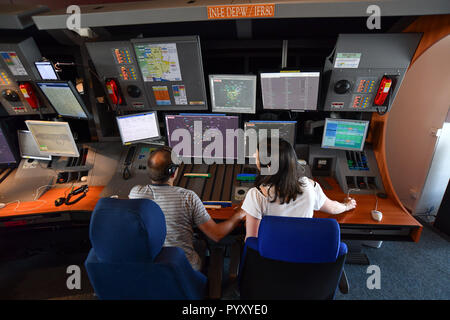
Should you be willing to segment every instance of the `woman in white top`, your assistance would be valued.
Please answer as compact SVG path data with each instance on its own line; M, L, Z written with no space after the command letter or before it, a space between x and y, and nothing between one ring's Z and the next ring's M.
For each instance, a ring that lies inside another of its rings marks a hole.
M319 184L303 176L301 169L297 162L297 158L294 148L286 141L280 138L278 156L270 156L272 160L278 161L278 171L269 175L259 175L255 182L255 186L248 191L241 207L246 212L246 237L257 237L259 225L263 215L312 218L314 209L331 214L338 214L356 208L356 201L350 198L344 203L331 200L324 194ZM259 149L256 153L256 164L259 171L261 171L261 163L259 157ZM270 153L271 148L270 139L266 148ZM270 173L270 163L266 166Z

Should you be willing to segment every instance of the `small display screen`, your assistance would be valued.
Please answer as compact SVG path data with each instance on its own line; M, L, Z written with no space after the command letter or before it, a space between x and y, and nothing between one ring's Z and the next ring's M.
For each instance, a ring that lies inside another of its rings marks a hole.
M31 132L40 152L47 155L72 157L79 157L79 152L74 140L69 124L66 122L26 120L25 122L28 128Z
M261 73L261 87L264 109L298 110L316 110L318 101L319 88L320 72L279 72L277 73Z
M190 135L185 139L190 139L188 144L178 154L179 156L186 157L222 158L236 159L238 155L238 139L236 135L231 139L227 139L227 130L235 131L239 126L239 116L231 116L212 114L210 115L166 115L166 125L168 141L170 147L174 148L180 143L185 142L184 136ZM211 145L217 139L213 132L221 135L222 139L219 150L213 150ZM212 133L211 140L205 139L207 131ZM176 130L178 129L186 129L184 130Z
M322 142L322 148L350 150L363 151L365 140L369 124L369 121L355 120L333 119L327 118L325 125Z
M45 62L35 62L35 65L40 75L43 80L58 80L58 77L53 66L51 62L47 61L43 61Z
M246 146L246 157L253 157L256 151L256 145L249 143L249 135L252 129L254 130L254 133L258 139L260 139L262 132L259 131L265 128L267 137L271 137L272 130L278 130L278 136L283 139L287 141L295 148L296 129L297 121L251 121L245 123L244 127L246 136L245 142Z
M0 165L8 165L17 163L16 159L10 145L7 140L6 136L5 136L1 127L0 128Z
M88 119L88 115L85 108L84 104L81 98L76 90L70 82L62 81L55 82L47 81L45 82L37 82L37 84L50 103L59 115L63 117L67 117L83 119Z
M123 144L127 144L145 141L145 140L156 139L160 137L160 134L158 120L156 112L148 112L144 113L134 114L124 116L116 117L120 134Z
M22 159L23 158L43 160L50 160L52 159L51 155L46 155L41 152L40 151L30 131L22 130L18 130L18 136L19 146Z
M254 114L256 110L256 76L238 75L209 75L210 83L210 87L212 107L212 112L241 113L250 113Z

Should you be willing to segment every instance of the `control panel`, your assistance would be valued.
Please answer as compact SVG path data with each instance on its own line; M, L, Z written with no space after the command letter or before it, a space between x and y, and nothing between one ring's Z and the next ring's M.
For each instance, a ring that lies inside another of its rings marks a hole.
M324 111L388 112L391 107L420 39L422 35L414 33L403 33L401 34L367 34L363 35L353 34L343 34L339 35L336 46L332 54L326 59L324 67L324 80L327 91L323 106Z
M92 42L86 44L89 53L97 72L104 83L105 89L109 103L118 109L129 111L147 110L151 109L144 91L144 84L141 76L138 70L138 66L130 41L112 41L110 42Z
M52 108L40 102L38 96L38 92L34 84L34 80L39 80L40 77L33 63L40 60L42 56L36 44L31 37L26 39L8 43L0 43L0 102L8 115L29 115L43 113L54 113Z
M310 146L309 162L311 166L312 175L316 178L331 176L335 177L344 193L350 192L357 194L372 194L385 192L375 156L370 145L366 145L363 151L354 151L330 149L324 149L317 145Z

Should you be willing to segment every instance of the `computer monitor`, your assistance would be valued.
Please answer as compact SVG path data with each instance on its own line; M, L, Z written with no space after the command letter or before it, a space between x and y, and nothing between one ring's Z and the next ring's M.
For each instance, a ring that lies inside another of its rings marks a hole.
M263 102L263 109L269 109L296 110L317 110L319 88L320 72L272 72L270 73L261 73L261 87Z
M44 95L55 110L61 117L65 117L81 119L88 119L88 113L86 109L85 104L73 85L70 81L54 81L48 80L46 81L37 81L36 83Z
M53 159L51 155L43 154L40 150L33 137L31 132L26 130L18 130L18 138L20 153L21 157L26 159L49 160Z
M173 148L182 142L186 142L183 138L179 137L177 141L173 135L175 130L180 129L186 129L188 132L177 132L177 135L189 132L191 145L190 150L182 149L177 155L181 157L199 157L205 155L205 158L237 159L238 155L238 138L235 136L233 140L227 140L227 129L235 130L239 128L239 116L230 116L223 114L182 114L178 115L166 115L165 119L169 146ZM223 148L221 149L222 155L214 150L205 150L216 138L212 138L209 142L202 138L208 129L215 129L219 130L223 138ZM199 132L195 131L196 127Z
M5 134L5 133L1 125L0 126L0 167L6 167L15 166L17 163L16 153L15 152L12 145Z
M211 100L212 108L212 112L239 113L249 113L254 114L256 111L256 76L250 75L210 75L209 77Z
M363 150L369 124L369 121L358 120L336 119L327 118L325 124L322 142L322 148L338 149L347 150L361 151Z
M55 71L53 64L49 61L38 61L34 63L40 75L43 80L57 80L59 79L57 74Z
M68 123L66 122L27 120L25 122L34 139L36 142L40 152L47 155L73 157L79 157L79 152L74 140L73 136Z
M246 135L245 143L246 157L252 157L256 151L256 144L249 143L249 139L250 137L249 132L252 128L255 132L256 136L259 142L261 128L262 129L266 129L267 137L271 138L271 130L275 129L279 129L279 137L287 141L295 148L296 133L296 129L297 121L269 121L255 120L244 123L245 136ZM252 150L249 149L252 148Z
M134 49L135 57L138 69L142 78L143 93L147 96L150 109L171 111L176 110L188 111L195 110L208 110L205 81L201 53L200 39L199 36L180 36L178 37L168 37L146 38L131 39Z
M160 133L157 114L155 110L151 112L147 112L135 114L120 116L116 117L120 135L123 144L125 145L135 143L148 141L160 138Z

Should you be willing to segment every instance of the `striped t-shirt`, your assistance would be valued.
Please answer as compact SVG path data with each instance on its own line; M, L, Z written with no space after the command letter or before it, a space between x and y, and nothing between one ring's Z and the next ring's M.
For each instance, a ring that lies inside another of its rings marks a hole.
M185 252L187 258L194 269L199 270L201 265L201 261L193 246L194 234L193 228L206 222L211 218L207 212L202 202L195 192L183 188L166 185L154 185L150 184L144 186L138 185L132 188L129 195L129 199L149 199L155 201L161 208L165 216L167 233L164 246L179 247Z

